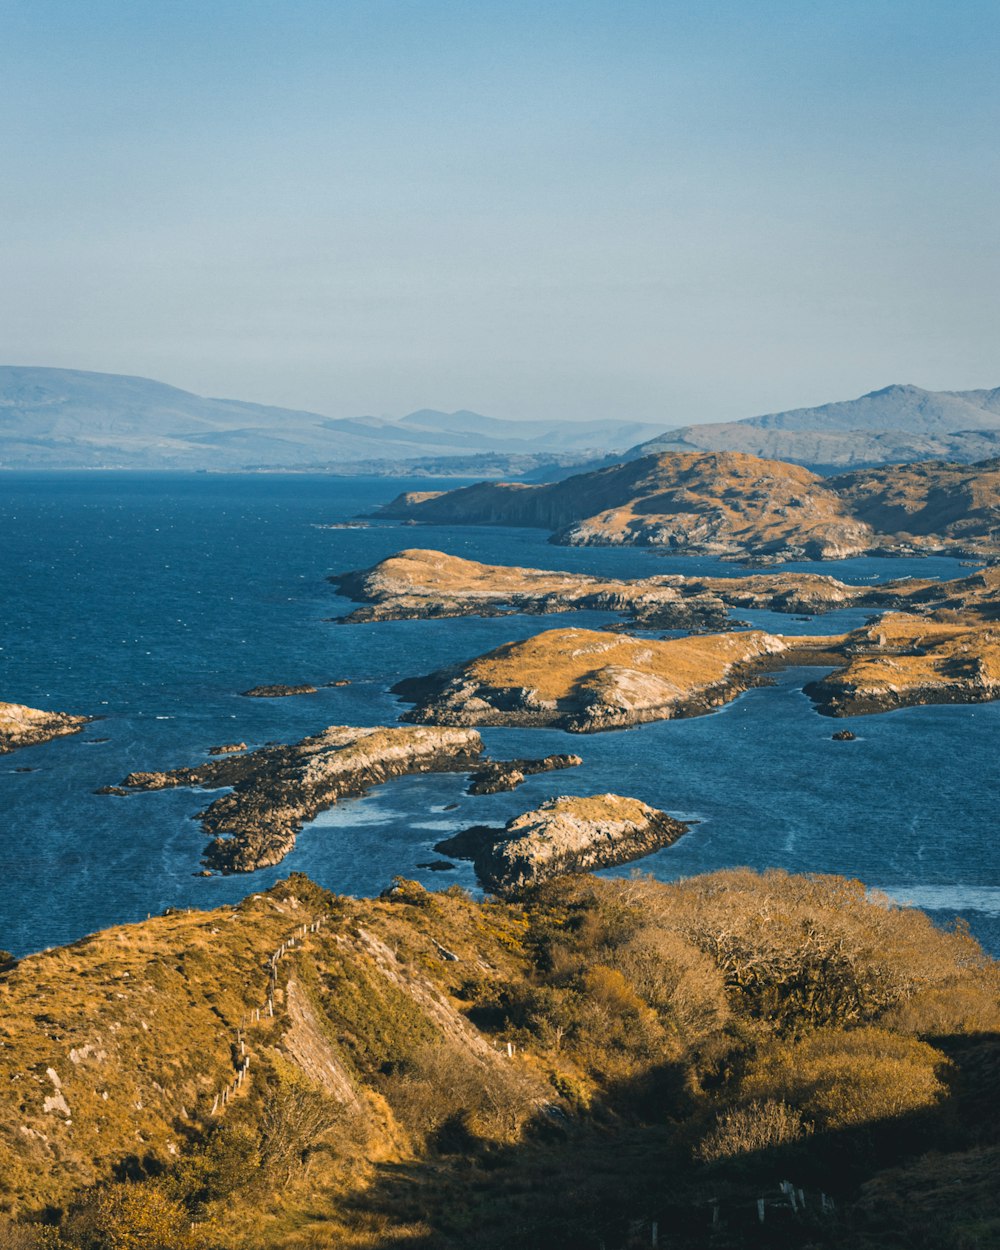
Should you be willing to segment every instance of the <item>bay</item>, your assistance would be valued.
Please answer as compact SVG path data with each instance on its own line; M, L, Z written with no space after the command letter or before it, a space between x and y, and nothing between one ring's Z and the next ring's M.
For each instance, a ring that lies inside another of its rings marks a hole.
M302 475L128 474L0 474L0 699L101 716L81 734L0 758L0 945L21 954L172 907L230 903L297 870L342 893L376 894L398 873L438 888L453 881L475 887L467 864L441 874L416 866L436 858L433 842L471 823L499 823L554 794L621 791L698 822L676 845L642 861L641 868L664 880L735 865L847 874L930 911L942 923L962 915L989 949L1000 952L1000 854L992 831L1000 771L1000 704L915 708L851 721L858 742L832 742L837 723L816 714L800 687L816 670L791 670L711 716L591 736L532 730L484 730L489 751L498 757L573 750L585 758L581 769L532 777L514 793L471 798L460 775L404 778L320 815L279 867L248 876L197 878L204 835L192 818L205 796L180 790L118 798L92 793L132 770L196 764L214 743L292 741L331 724L390 724L403 708L388 691L393 683L548 627L607 624L608 613L343 626L328 620L350 609L326 580L328 573L366 566L407 546L429 547L488 562L635 577L661 572L737 575L739 566L633 549L555 547L541 530L480 527L442 528L380 523L357 529L324 529L368 512L403 489L441 489L442 483ZM867 560L784 566L827 573L859 585L907 575L951 577L967 572L955 560ZM868 618L857 609L801 622L771 613L736 613L749 623L786 632L840 632ZM247 700L237 693L258 683L351 682L292 699Z

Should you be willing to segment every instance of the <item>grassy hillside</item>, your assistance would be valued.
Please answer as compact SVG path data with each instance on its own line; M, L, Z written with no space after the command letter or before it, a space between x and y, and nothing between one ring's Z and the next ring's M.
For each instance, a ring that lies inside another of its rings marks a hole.
M1000 1148L990 1109L1000 1071L999 970L964 932L941 933L920 913L869 900L857 882L733 871L673 885L569 876L513 902L475 903L456 888L433 894L402 880L381 900L340 899L295 876L233 908L166 915L25 959L0 976L0 1203L0 1247L141 1250L356 1247L619 1247L650 1244L654 1222L668 1246L985 1246L997 1244L1000 1210L987 1180Z
M970 466L929 461L855 472L824 479L798 465L732 451L660 453L538 487L488 482L448 492L402 495L382 510L382 516L441 524L492 524L537 526L554 530L554 541L570 545L650 545L681 552L731 556L749 555L779 559L837 559L890 545L928 550L947 545L994 555L1000 542L1000 462L993 458Z

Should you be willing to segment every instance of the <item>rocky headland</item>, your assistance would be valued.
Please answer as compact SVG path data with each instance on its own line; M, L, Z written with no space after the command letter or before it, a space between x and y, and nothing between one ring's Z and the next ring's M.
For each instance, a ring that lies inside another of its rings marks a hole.
M933 620L904 613L891 613L870 626L847 635L843 648L844 662L833 673L804 687L821 712L834 716L854 716L925 704L986 702L1000 697L1000 626L983 624L975 619Z
M612 579L541 569L484 564L428 549L406 549L367 569L330 577L341 593L363 605L338 620L344 623L405 619L432 619L463 616L498 616L516 613L539 615L586 609L620 613L631 627L696 630L726 630L731 609L765 609L792 614L817 614L844 608L921 612L954 611L972 612L984 619L1000 619L1000 566L948 581L908 578L875 585L857 586L820 574L779 572L730 577L660 575L639 579Z
M623 728L643 722L702 714L726 703L758 681L761 672L802 652L816 653L816 663L831 644L831 639L782 639L758 630L653 641L598 631L569 629L547 631L523 641L506 644L470 662L397 684L393 691L417 705L403 717L412 722L447 725L509 725L558 728L580 733Z
M892 466L823 478L798 465L735 452L692 452L652 455L541 486L488 482L443 493L403 494L380 510L381 517L439 524L490 524L536 526L553 531L552 542L570 545L645 545L682 553L776 562L798 559L838 559L866 553L946 552L987 559L1000 557L1000 458L969 465L931 461Z
M467 730L396 727L365 728L334 726L294 744L266 746L255 751L214 758L198 766L161 772L132 772L113 793L183 787L210 789L232 787L198 815L205 832L212 836L203 858L207 866L225 873L248 872L278 863L292 848L302 825L344 797L357 795L392 778L415 773L474 770L483 748L479 734Z
M14 703L0 702L0 754L5 754L21 748L46 742L55 738L77 733L94 718L85 716L42 710Z
M435 849L441 853L472 860L478 878L486 889L499 894L512 894L568 872L586 872L630 862L668 845L684 834L689 826L636 799L609 793L583 797L562 796L546 801L539 808L514 818L502 829L475 827L436 844Z

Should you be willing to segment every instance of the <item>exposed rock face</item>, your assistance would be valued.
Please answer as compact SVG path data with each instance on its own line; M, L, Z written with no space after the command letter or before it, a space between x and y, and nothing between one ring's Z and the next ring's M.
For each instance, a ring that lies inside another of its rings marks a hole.
M554 770L559 770L582 765L581 756L570 754L555 754L538 759L519 759L508 761L486 761L483 766L471 774L468 794L481 795L513 790L525 780L526 776Z
M557 797L507 823L503 831L480 826L437 844L436 851L473 860L477 875L485 888L498 893L512 893L567 872L585 872L629 862L676 841L689 827L640 801L610 793L586 797Z
M305 694L312 694L317 692L317 687L307 684L293 685L272 684L257 686L245 691L241 692L242 697L263 698L286 697Z
M346 622L464 616L497 616L512 613L543 614L584 609L623 613L632 627L697 630L727 628L729 608L760 609L810 615L847 607L917 611L972 610L988 618L1000 618L1000 566L947 582L910 578L877 585L853 586L823 575L779 572L727 578L662 575L641 579L604 579L581 574L484 564L425 549L408 549L367 569L330 578L343 593L366 605L341 619Z
M205 864L226 873L248 871L278 863L292 848L301 825L346 796L362 794L369 787L406 774L443 771L464 771L474 768L483 750L479 734L466 730L393 727L360 728L335 726L293 745L265 747L249 753L211 760L197 767L158 772L129 774L121 785L133 790L152 790L181 786L213 789L231 785L232 791L214 800L200 816L204 830L214 836L205 853Z
M58 737L77 733L94 718L41 710L18 704L0 702L0 755L24 747L39 744Z
M851 731L846 729L835 732L832 736L832 740L837 741L855 741L857 736Z
M948 550L994 557L1000 553L1000 458L969 466L929 461L821 478L800 466L741 453L719 451L653 455L542 486L484 483L441 494L399 497L380 511L382 516L435 523L526 525L555 530L553 541L570 545L615 544L649 545L679 552L776 561L800 558L839 559L873 550Z
M209 748L209 755L214 756L233 754L242 752L246 750L246 742L240 742L238 743L232 743L215 746Z
M787 651L784 640L760 631L754 631L653 641L588 630L553 630L501 647L469 663L397 684L393 691L418 705L403 719L433 724L550 726L581 733L621 728L647 721L701 714L727 702L753 684L762 663Z

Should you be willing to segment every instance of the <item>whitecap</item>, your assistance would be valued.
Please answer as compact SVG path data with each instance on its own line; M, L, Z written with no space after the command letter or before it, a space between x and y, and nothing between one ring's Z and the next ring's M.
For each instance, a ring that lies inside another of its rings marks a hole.
M892 886L876 887L881 892L898 904L934 911L974 911L993 916L1000 916L1000 886L986 886L949 884L944 885Z

